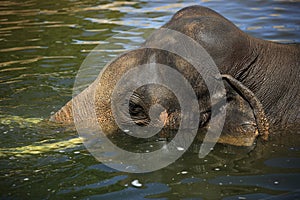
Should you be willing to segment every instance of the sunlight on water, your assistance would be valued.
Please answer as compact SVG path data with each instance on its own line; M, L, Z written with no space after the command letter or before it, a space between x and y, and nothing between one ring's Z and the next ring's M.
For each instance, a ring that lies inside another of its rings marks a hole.
M45 140L39 142L35 144L20 147L12 148L1 148L0 151L0 157L6 157L10 156L23 157L36 154L38 155L52 151L63 151L69 148L73 148L77 146L77 145L81 145L83 141L82 140L81 138L73 138L73 139L56 142Z

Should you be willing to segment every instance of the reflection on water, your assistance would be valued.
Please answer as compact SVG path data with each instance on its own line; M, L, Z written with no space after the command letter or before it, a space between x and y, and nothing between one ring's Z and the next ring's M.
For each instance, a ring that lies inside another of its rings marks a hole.
M34 0L20 1L7 0L0 3L0 135L1 142L0 151L0 190L1 198L26 199L52 198L57 199L84 198L95 199L179 199L300 199L298 182L300 165L299 129L278 133L284 137L273 137L267 144L260 144L253 150L217 145L211 153L203 159L199 159L193 148L173 164L161 170L145 174L129 174L116 171L96 161L84 147L74 130L61 128L46 122L51 112L55 111L71 98L72 88L77 71L87 54L99 43L103 47L97 52L98 58L93 67L98 70L120 53L136 47L143 42L149 32L161 26L180 8L191 5L198 4L213 8L231 20L244 31L256 37L279 42L300 42L299 1L268 1L260 0L247 2L234 0L224 2L216 0L206 1L124 1L38 1ZM96 73L86 72L85 86L95 78Z

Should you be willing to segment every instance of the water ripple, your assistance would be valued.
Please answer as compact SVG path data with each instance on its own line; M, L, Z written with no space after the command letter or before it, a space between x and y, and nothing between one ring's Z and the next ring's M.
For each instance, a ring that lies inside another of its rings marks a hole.
M74 56L38 56L38 57L30 59L20 60L9 61L0 63L0 67L11 66L9 65L18 64L26 64L36 62L40 60L47 59L72 59L77 57ZM9 69L5 69L8 70L9 72Z

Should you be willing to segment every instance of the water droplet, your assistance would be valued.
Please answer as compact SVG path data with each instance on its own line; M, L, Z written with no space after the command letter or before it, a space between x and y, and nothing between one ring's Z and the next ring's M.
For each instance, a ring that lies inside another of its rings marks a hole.
M184 148L182 147L177 147L177 150L180 151L184 151Z
M140 184L138 180L134 180L130 183L134 186L137 187L142 187L142 186L141 182Z
M11 160L17 159L13 156L9 157L10 161Z

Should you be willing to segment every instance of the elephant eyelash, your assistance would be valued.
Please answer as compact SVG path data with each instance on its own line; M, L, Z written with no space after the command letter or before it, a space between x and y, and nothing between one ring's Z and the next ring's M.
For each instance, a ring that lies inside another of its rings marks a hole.
M150 123L150 119L146 112L142 102L143 102L141 98L138 93L133 93L130 98L129 105L129 109L130 119L126 119L129 121L130 120L134 121L134 123L141 126L145 126L149 124Z
M141 104L139 103L143 101L142 100L139 94L138 94L134 92L130 97L130 102L137 104Z

